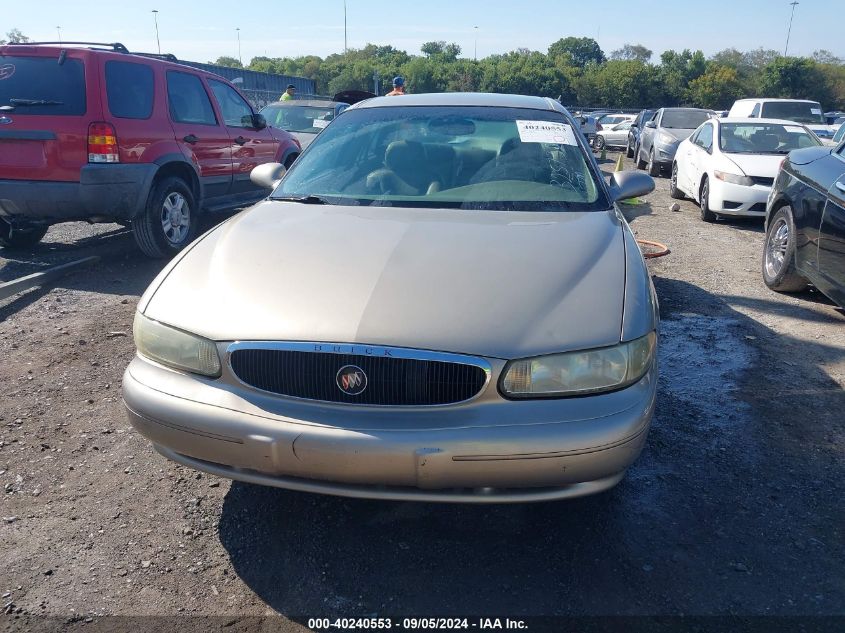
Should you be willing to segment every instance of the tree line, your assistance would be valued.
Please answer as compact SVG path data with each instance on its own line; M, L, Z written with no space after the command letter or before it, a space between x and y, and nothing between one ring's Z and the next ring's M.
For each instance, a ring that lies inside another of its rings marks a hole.
M246 68L252 70L305 77L315 81L318 93L331 95L347 89L372 90L374 71L385 88L396 74L405 77L409 92L474 91L549 96L569 106L631 108L686 105L721 110L730 108L734 100L745 97L804 98L819 101L827 109L845 109L845 61L826 50L818 50L810 57L784 56L773 50L740 51L734 48L725 49L707 58L701 50L664 51L654 63L653 52L640 44L627 44L607 55L593 38L564 37L551 45L545 53L524 48L475 60L461 57L461 46L443 41L426 42L417 56L390 46L372 44L323 58L315 55L276 58L264 56L254 57ZM17 29L10 30L0 44L30 41ZM211 63L233 67L242 67L237 59L224 56Z
M760 49L744 52L731 47L707 58L701 50L665 51L653 62L653 52L640 44L627 44L607 55L593 38L565 37L552 44L545 53L524 48L475 60L462 57L460 45L440 41L426 42L417 56L391 46L371 44L322 58L314 55L276 58L264 56L254 57L246 68L253 70L306 77L315 81L318 93L331 95L346 89L373 90L373 73L377 73L386 90L393 76L404 76L409 92L473 91L535 95L558 98L568 106L632 108L684 105L722 110L729 108L736 99L745 97L804 98L819 101L826 109L845 109L845 62L828 51L819 49L810 57L784 56L773 50ZM212 63L240 68L239 61L230 57L221 57Z

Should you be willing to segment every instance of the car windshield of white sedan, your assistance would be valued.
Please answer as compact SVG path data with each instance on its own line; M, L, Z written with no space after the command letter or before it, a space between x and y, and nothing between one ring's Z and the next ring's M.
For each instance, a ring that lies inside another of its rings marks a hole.
M271 198L329 204L533 211L590 211L610 208L610 203L576 137L578 130L571 127L564 116L552 111L489 107L440 107L398 106L348 110L323 132L294 164Z
M270 126L292 132L311 133L320 133L334 117L334 107L282 106L276 107L272 106L261 110Z
M795 149L817 146L821 144L814 135L810 134L803 126L796 125L751 123L722 123L720 131L720 149L726 153L763 154L786 154Z
M672 129L687 129L694 130L710 118L710 114L706 111L692 110L668 110L664 112L660 127Z

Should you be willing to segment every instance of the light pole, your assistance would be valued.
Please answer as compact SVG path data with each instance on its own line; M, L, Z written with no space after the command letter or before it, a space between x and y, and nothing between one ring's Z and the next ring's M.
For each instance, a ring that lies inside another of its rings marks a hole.
M236 28L238 47L238 59L241 66L243 66L242 62L241 51L241 45L239 33L241 28L237 27Z
M58 39L60 44L62 43L61 32L61 28L60 26L56 26L57 31L58 35Z
M800 3L796 0L790 3L792 7L787 36L786 44L784 54L785 58L787 55L789 41L791 33L792 22L794 17L795 7Z
M348 51L347 28L347 11L346 0L344 0L343 4L344 12L344 53L345 55Z
M474 43L474 61L477 61L477 46L478 30L479 26L474 26L474 32L475 36Z
M156 35L158 54L161 54L160 42L159 35L159 31L157 21L157 16L158 10L153 9L152 12L154 16Z

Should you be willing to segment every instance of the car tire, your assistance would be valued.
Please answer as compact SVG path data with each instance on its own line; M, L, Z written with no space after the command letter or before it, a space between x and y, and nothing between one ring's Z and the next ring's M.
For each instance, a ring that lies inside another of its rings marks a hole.
M24 249L31 248L43 238L49 228L47 225L33 225L29 226L25 225L15 226L0 217L0 246L9 249Z
M132 228L136 243L144 254L153 258L169 258L179 252L196 237L199 225L198 210L192 191L185 181L177 177L165 177L155 183L150 195L144 212L132 220Z
M647 166L648 174L653 177L659 177L661 172L659 163L655 162L654 149L653 146L649 154L649 158Z
M669 193L671 198L681 200L685 198L684 194L677 186L677 175L678 170L677 163L673 161L671 177L669 187Z
M630 144L630 138L626 143L626 157L629 158L633 158L634 156L634 151Z
M636 163L636 169L642 170L646 168L646 161L642 160L641 155L641 146L638 144L635 149Z
M780 292L798 292L806 289L808 285L807 280L795 271L796 232L791 207L785 205L773 215L768 225L764 247L762 266L763 280L770 289Z
M594 148L599 151L605 148L606 142L605 138L601 135L597 135L594 142Z
M703 221L710 223L715 222L718 218L717 214L711 211L709 207L709 183L707 177L702 181L700 196L700 214Z

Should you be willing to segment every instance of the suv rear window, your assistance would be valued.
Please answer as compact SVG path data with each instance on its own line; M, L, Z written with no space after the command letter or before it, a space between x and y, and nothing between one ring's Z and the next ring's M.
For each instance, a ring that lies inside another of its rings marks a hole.
M0 106L13 106L16 113L30 115L83 115L86 111L86 106L84 66L81 60L68 58L60 65L57 57L35 57L0 55Z
M154 91L154 73L150 67L142 64L118 61L108 61L105 65L106 86L109 110L112 115L119 118L140 119L147 119L152 115Z
M815 102L786 101L782 102L767 102L763 104L761 115L765 118L784 119L807 124L824 124L821 106Z

